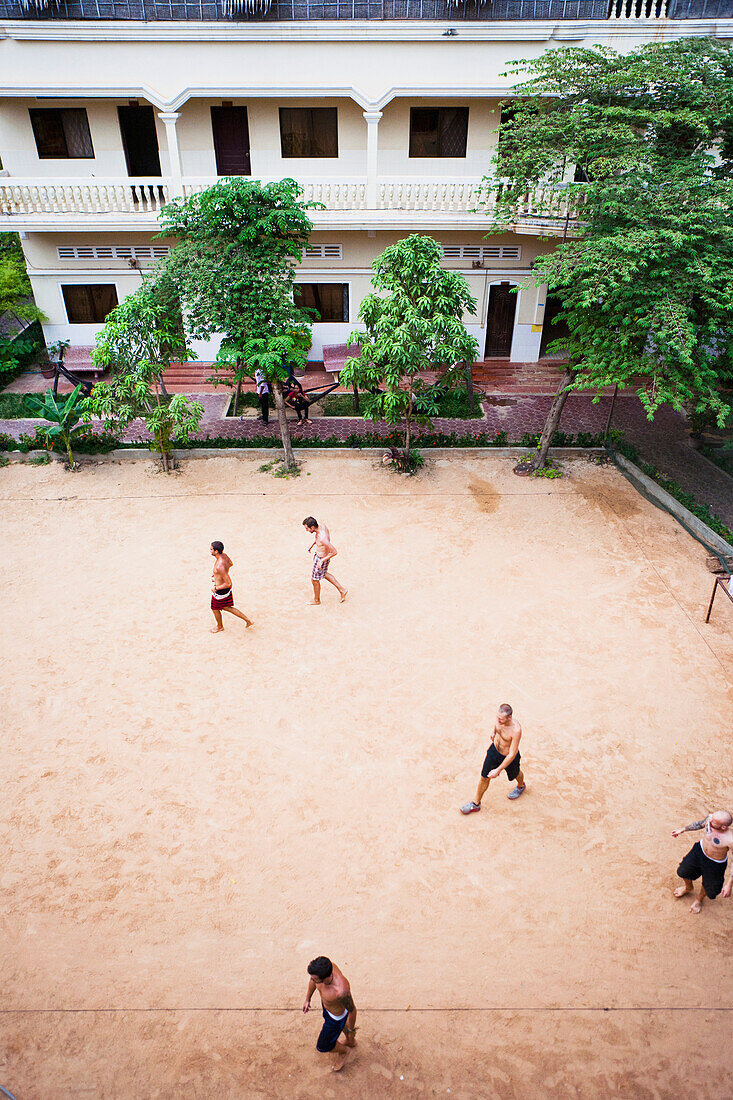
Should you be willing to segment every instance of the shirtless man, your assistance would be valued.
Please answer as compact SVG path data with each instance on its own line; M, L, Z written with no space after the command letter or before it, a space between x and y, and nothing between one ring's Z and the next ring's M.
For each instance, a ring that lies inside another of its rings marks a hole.
M309 979L303 1013L309 1013L312 996L317 988L321 998L324 1023L317 1040L316 1049L319 1053L333 1053L337 1056L331 1070L335 1072L340 1071L343 1067L347 1049L355 1046L356 1019L357 1013L350 991L350 984L341 971L326 957L317 957L308 966ZM339 1039L343 1031L345 1035L345 1040Z
M311 602L312 605L320 605L321 581L326 580L336 587L340 595L340 603L344 602L348 593L333 576L329 575L328 570L329 562L338 552L331 542L328 528L323 524L319 524L315 517L306 517L302 524L310 534L314 536L314 541L309 548L309 553L315 545L315 551L311 578L313 586L314 598Z
M232 591L232 584L229 572L233 565L232 559L224 552L223 542L215 541L211 545L211 554L216 560L213 568L212 577L213 584L211 602L211 607L216 623L215 627L210 629L213 634L224 630L221 612L225 610L244 620L248 629L253 625L252 621L234 606Z
M514 800L520 797L526 788L524 776L520 766L521 760L519 745L522 733L521 724L514 718L512 707L505 703L499 707L495 722L492 743L487 752L477 790L476 799L461 806L461 812L466 815L481 810L481 799L488 788L491 780L497 778L504 770L509 781L516 780L516 785L508 794L508 798Z
M698 895L692 902L690 912L699 914L705 897L713 899L719 894L726 898L730 897L733 886L733 868L725 886L724 879L729 853L733 847L733 815L725 810L718 810L684 828L673 831L673 838L684 832L704 830L701 840L695 843L679 865L677 874L685 884L674 889L674 897L680 898L693 891L693 879L702 878Z

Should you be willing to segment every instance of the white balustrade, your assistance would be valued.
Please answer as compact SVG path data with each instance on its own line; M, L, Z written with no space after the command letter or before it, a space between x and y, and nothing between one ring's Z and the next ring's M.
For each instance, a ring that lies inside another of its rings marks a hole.
M172 196L169 180L165 179L25 179L0 177L0 216L63 217L83 215L144 215L155 225L159 213ZM440 214L469 214L474 211L491 213L507 186L500 181L492 187L483 185L478 181L406 179L381 179L377 188L376 212L420 212ZM321 204L326 212L367 211L367 179L352 180L310 180L302 183L305 201ZM552 189L537 188L523 196L519 206L519 217L561 219L577 217L577 202ZM190 197L215 183L215 178L189 178L182 183L184 197Z
M668 0L613 0L609 16L609 20L638 21L652 21L667 18Z
M170 199L168 180L116 179L44 179L26 180L9 177L0 181L0 215L69 215L88 214L92 215L124 213L143 214L157 214Z

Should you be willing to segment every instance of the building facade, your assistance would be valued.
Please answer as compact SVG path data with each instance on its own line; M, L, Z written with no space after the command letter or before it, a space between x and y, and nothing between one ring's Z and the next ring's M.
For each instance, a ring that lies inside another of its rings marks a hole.
M320 359L324 344L342 343L357 324L360 302L370 288L371 263L386 245L413 231L429 233L443 245L445 265L464 273L478 303L477 314L464 320L479 342L480 357L534 361L547 340L546 293L528 277L533 257L554 247L566 212L549 206L541 191L528 196L523 217L506 232L488 236L487 211L493 196L478 189L491 167L501 121L501 102L512 95L507 63L563 46L607 45L624 52L645 43L701 34L733 39L733 0L502 0L491 3L449 5L440 0L349 1L275 0L265 11L249 0L238 11L237 0L165 2L154 0L68 0L26 8L17 0L0 0L0 229L20 232L36 301L47 317L46 338L89 348L111 307L140 284L141 272L175 243L157 238L159 210L173 196L190 194L225 175L243 175L262 180L294 177L323 208L313 211L314 233L296 277L302 301L319 310L310 358ZM216 341L196 347L200 358L210 361L216 353Z

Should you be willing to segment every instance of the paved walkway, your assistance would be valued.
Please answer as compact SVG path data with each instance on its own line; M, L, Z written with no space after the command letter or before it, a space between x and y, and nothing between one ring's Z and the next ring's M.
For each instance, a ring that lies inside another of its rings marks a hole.
M623 431L627 440L634 444L644 459L656 466L665 476L693 495L698 502L707 504L727 525L733 527L733 480L689 446L684 419L669 408L661 409L650 424L635 394L624 394L617 398L613 426ZM519 441L525 432L535 433L541 430L551 401L550 395L514 394L488 396L481 404L483 415L471 420L434 419L433 430L445 433L469 434L506 432L509 443ZM276 441L280 438L274 413L267 428L254 418L224 418L231 394L221 392L199 396L205 412L197 439L224 437L235 440L266 436ZM568 398L560 426L562 431L572 435L580 431L597 433L604 430L611 399L605 396L594 405L590 396L574 394ZM319 417L311 426L303 428L291 423L293 437L321 438L334 437L344 440L351 434L362 435L376 431L385 436L391 430L387 425L367 423L360 418ZM17 439L21 433L33 432L39 423L32 420L0 421L0 431ZM125 435L127 441L148 439L143 424L136 421Z

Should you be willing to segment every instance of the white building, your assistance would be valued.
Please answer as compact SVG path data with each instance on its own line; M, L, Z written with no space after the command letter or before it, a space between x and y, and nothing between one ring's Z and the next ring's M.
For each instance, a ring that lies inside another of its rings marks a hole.
M220 175L244 174L263 180L294 176L326 209L313 213L312 244L297 275L305 301L321 309L310 358L319 359L323 344L342 342L355 325L361 300L370 287L371 263L387 244L414 230L432 234L445 248L445 264L464 272L478 303L478 317L465 319L485 356L532 362L540 355L546 294L528 281L515 296L507 288L528 273L533 256L552 247L558 225L536 194L528 204L526 218L504 234L487 239L486 214L476 212L477 186L489 170L500 121L500 103L511 91L505 63L562 46L603 44L625 52L646 42L698 35L733 38L733 0L609 0L574 0L499 0L450 7L442 0L275 0L270 11L226 14L239 0L35 0L49 7L23 9L23 0L0 0L0 229L20 232L37 303L47 316L46 338L90 347L107 311L140 283L140 272L167 246L156 239L158 210L171 197L202 188ZM202 359L213 359L214 345L198 348Z

